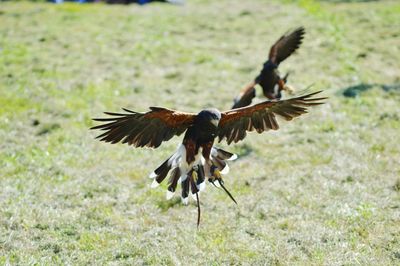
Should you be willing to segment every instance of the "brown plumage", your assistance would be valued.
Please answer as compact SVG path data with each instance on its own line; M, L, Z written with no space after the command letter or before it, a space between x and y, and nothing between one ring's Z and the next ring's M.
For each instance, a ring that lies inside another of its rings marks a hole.
M160 146L163 141L167 141L176 135L179 136L189 128L195 125L197 114L176 111L159 107L150 107L150 111L145 113L141 113L122 108L128 113L117 113L105 112L111 118L95 118L94 121L107 122L91 128L107 131L96 137L103 141L112 143L112 144L120 142L137 147L149 147L156 148ZM226 111L220 113L221 116L217 130L220 143L225 138L228 144L242 140L246 136L246 132L255 130L259 133L272 129L277 130L279 126L276 120L277 115L289 121L298 116L307 113L307 107L321 104L320 101L327 98L316 97L311 97L321 92L320 91L296 97L283 100L269 100L250 106ZM196 145L190 137L184 141Z
M323 104L324 97L315 97L320 91L284 100L268 100L255 105L240 108L223 112L213 109L202 110L198 114L181 112L159 107L150 107L150 111L143 113L136 112L125 109L126 113L115 113L105 112L110 118L99 118L93 119L104 123L90 128L106 131L97 137L102 141L113 143L126 143L135 147L148 147L157 148L161 143L185 132L184 138L177 151L158 167L150 176L153 180L152 187L157 187L167 176L172 170L168 183L168 189L167 198L171 198L175 192L179 181L182 187L182 201L186 204L188 200L189 191L198 198L198 192L203 189L206 178L213 184L217 182L226 192L232 200L237 203L224 185L221 174L226 174L229 169L226 161L235 159L236 155L213 146L216 137L221 142L224 138L228 144L242 140L246 137L246 132L254 130L259 133L270 130L276 130L280 127L275 117L279 116L288 121L307 112L308 107Z
M162 142L171 139L173 136L182 134L191 124L193 124L195 115L190 113L185 113L158 107L150 107L151 111L144 113L139 113L123 108L128 114L106 112L104 113L113 117L107 118L98 118L93 120L107 123L90 128L93 129L97 129L106 130L106 132L96 137L102 141L114 143L120 142L127 143L136 147L148 147L157 148Z
M242 89L240 94L235 99L232 109L246 106L251 104L253 98L256 96L255 91L255 85L258 84L262 87L264 96L270 99L281 99L281 90L291 90L286 84L288 74L282 78L279 73L278 68L279 64L282 62L298 49L302 42L306 30L301 26L293 31L280 37L280 38L270 49L268 60L264 63L263 68L255 80L248 84Z

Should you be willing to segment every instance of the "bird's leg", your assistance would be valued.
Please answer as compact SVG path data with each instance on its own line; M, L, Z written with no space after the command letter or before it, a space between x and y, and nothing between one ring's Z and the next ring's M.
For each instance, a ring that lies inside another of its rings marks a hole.
M197 225L197 229L199 227L200 223L200 218L201 212L199 199L198 192L196 192L196 196L198 211Z
M210 168L210 176L208 180L210 182L216 187L217 187L215 183L215 180L216 182L218 178L222 179L222 177L218 169L215 165L212 164Z
M211 174L211 178L209 178L209 181L215 186L214 182L217 181L218 183L231 199L235 204L237 204L236 200L235 200L230 192L226 189L224 185L224 180L223 182L222 177L220 173L220 172L216 166L212 165L210 169Z
M197 222L197 228L199 227L200 223L200 218L201 212L199 198L198 191L197 189L195 193L196 197L197 207L198 211ZM198 172L197 174L198 169L198 165L195 165L193 168L191 175L191 182L194 184L196 184L198 177ZM193 190L193 188L191 189ZM193 193L193 191L191 192Z
M198 165L194 165L196 166L193 166L193 169L191 177L194 183L196 183L198 178L198 174L197 173L198 169Z

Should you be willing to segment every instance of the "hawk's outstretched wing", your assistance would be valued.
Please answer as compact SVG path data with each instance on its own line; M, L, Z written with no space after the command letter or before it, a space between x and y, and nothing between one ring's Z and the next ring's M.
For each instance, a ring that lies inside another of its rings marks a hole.
M312 97L321 92L321 91L316 92L284 100L276 100L266 101L254 105L227 111L221 113L221 119L219 123L219 129L218 136L220 141L225 138L228 144L242 140L246 137L246 131L256 130L259 134L270 129L277 130L279 127L275 117L277 115L289 121L298 116L307 113L307 107L322 104L321 100L327 99L324 97Z
M173 136L182 134L194 121L196 114L180 112L160 107L150 107L150 111L146 113L139 113L122 108L127 112L126 114L105 112L105 114L112 116L108 118L94 118L95 121L105 122L106 123L90 128L93 129L98 129L107 131L97 137L102 141L109 142L113 144L118 142L127 143L136 147L158 147L164 141L170 140Z
M300 27L295 30L289 34L284 35L271 47L269 55L269 60L276 65L278 65L293 53L301 44L305 33L305 29L302 27Z

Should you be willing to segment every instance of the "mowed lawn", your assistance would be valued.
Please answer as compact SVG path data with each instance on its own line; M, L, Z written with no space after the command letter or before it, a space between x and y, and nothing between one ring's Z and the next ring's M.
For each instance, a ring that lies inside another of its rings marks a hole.
M46 3L0 2L0 265L161 265L242 265L400 265L400 3L396 1L233 1L189 1L183 6L163 4L138 5L72 4L55 5ZM126 145L112 145L93 140L97 133L88 129L95 124L90 118L101 116L103 111L118 111L122 107L144 112L152 105L193 112L212 106L226 111L242 86L255 77L268 54L269 46L286 31L302 25L307 29L306 37L299 51L282 64L281 72L291 71L289 84L300 90L313 84L313 90L323 89L328 103L311 109L309 114L290 122L280 121L281 130L260 134L250 133L244 141L228 147L225 142L218 145L239 155L239 159L230 164L231 171L224 181L238 202L237 207L223 192L209 184L201 195L202 219L200 227L196 229L197 209L193 200L188 206L182 205L178 196L169 202L165 200L166 185L151 190L148 175L175 150L182 137L176 137L156 150L132 148Z

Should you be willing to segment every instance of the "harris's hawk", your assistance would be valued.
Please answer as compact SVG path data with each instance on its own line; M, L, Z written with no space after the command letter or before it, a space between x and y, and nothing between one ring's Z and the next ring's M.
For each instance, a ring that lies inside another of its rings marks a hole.
M145 147L156 148L176 135L180 135L185 132L182 144L178 147L177 151L159 166L150 176L153 180L152 187L157 187L167 176L171 172L168 182L167 199L172 198L179 182L182 188L181 197L184 204L188 203L189 192L196 197L199 212L198 225L200 217L200 208L198 196L198 192L204 189L206 179L213 184L221 186L235 203L236 202L224 185L221 174L226 174L229 170L227 161L236 159L236 155L214 146L214 141L217 137L219 142L225 139L228 144L239 142L245 138L248 131L254 130L258 133L270 130L277 130L279 126L276 117L278 116L288 121L307 112L308 107L322 104L325 97L316 97L321 91L283 100L268 100L254 105L222 112L216 109L204 109L197 114L177 111L160 107L150 107L150 111L143 113L122 109L127 113L118 113L104 112L110 117L92 119L103 123L91 128L106 131L96 137L103 141L114 144L119 142L138 147Z
M302 26L293 31L282 36L276 42L270 49L268 60L264 63L261 71L257 77L243 88L238 96L234 100L234 104L231 108L240 108L251 104L252 100L256 95L255 85L259 84L262 87L263 93L268 99L281 99L281 90L286 90L289 92L293 92L292 88L286 85L288 74L283 77L280 76L278 69L279 64L291 55L295 51L298 49L302 42L305 32L305 30Z

